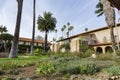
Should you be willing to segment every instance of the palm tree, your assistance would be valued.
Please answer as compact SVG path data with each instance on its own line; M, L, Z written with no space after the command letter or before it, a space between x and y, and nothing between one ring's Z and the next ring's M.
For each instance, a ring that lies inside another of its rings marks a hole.
M40 35L38 35L34 38L37 40L44 40L44 38Z
M57 29L53 30L55 31L55 36L57 41Z
M88 30L88 28L85 28L86 33Z
M68 39L69 36L69 29L66 34Z
M63 38L63 33L64 29L62 26L61 30L62 32L62 36Z
M3 28L2 34L3 32L7 32L8 31L5 25Z
M69 22L67 24L68 28L67 35L67 39L69 37L70 27L70 23Z
M53 53L55 50L54 51L55 47L56 38L53 38L51 42L52 42L53 48Z
M112 43L112 48L114 53L113 55L116 56L116 50L115 50L115 46L116 44L115 44L115 37L114 37L113 27L115 27L115 12L113 7L109 1L109 0L100 0L100 2L102 4L103 7L100 7L100 8L103 8L101 10L99 13L100 13L101 15L103 14L101 14L102 13L104 12L104 15L105 15L105 19L108 26L109 26L110 29L110 35L111 35L111 43ZM102 10L103 10L103 11ZM102 12L101 11L102 11Z
M13 41L11 49L9 56L9 58L16 58L17 56L18 43L19 35L20 28L21 18L22 12L23 0L17 0L18 6L18 10L17 14L16 25L14 35Z
M68 28L67 37L71 36L70 35L71 29L70 27Z
M69 21L67 24L68 28L70 25Z
M47 36L48 32L53 31L54 31L54 30L56 26L56 24L57 22L55 17L52 17L52 13L51 12L47 12L45 11L42 18L42 16L39 16L37 21L38 27L39 30L43 32L45 32L45 40L44 49L44 53L47 52Z
M35 32L35 19L36 15L35 12L36 14L35 8L36 4L36 0L34 0L33 3L33 26L32 37L31 50L30 54L32 55L34 48L34 44Z
M0 31L1 35L3 32L7 32L8 31L6 27L6 26L1 25L0 27Z
M63 25L64 30L64 34L65 32L66 33L65 28L66 30L66 25ZM66 35L66 34L65 34L65 35Z
M101 14L102 16L104 12L103 9L103 4L99 1L100 2L96 5L97 11L96 9L95 14L97 14L97 17L101 16Z
M72 26L69 27L70 37L71 35L71 33L74 27Z

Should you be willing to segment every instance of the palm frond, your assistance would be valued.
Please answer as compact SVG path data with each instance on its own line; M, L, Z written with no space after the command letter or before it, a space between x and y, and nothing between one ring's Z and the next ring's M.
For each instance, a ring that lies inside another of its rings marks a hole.
M95 15L96 13L98 18L100 16L103 15L104 11L103 10L103 4L101 2L100 4L100 0L99 2L96 6Z

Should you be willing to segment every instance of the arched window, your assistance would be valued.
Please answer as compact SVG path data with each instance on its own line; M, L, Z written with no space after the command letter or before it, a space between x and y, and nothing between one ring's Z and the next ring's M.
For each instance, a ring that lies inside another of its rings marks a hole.
M111 52L109 53L113 52L112 47L108 46L105 48L105 52Z
M97 47L97 51L96 49L97 53L103 53L103 51L101 47Z

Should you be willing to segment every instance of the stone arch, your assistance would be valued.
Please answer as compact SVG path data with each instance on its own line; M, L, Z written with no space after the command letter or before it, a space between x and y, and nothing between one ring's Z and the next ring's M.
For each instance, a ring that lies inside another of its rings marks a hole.
M99 53L103 53L103 51L101 47L97 47L96 52Z
M113 52L113 51L111 46L106 46L105 48L105 52Z

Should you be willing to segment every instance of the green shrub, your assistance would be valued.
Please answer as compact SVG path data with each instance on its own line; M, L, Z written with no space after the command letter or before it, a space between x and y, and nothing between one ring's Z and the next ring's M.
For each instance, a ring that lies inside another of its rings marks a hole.
M63 66L65 67L62 66L59 71L59 73L66 74L85 74L90 75L95 73L99 71L99 68L94 64L81 64L83 63L77 65L75 64L70 65L68 64Z
M96 52L90 49L88 49L88 51L87 49L85 53L81 52L77 53L77 54L80 58L84 58L91 57L93 53L94 53Z
M80 53L78 55L82 58L90 57L94 52L95 54L95 51L91 48L90 47L88 44L88 42L80 40L80 46L79 44Z
M116 62L119 66L120 64L120 58L117 58L113 60Z
M64 74L76 74L80 73L79 66L69 65L64 65L62 66L58 69L58 71L59 73Z
M79 66L80 73L83 74L88 74L86 75L90 74L93 74L99 71L99 66L98 68L95 64L85 63L81 63Z
M33 55L37 56L41 56L43 54L41 49L38 49L38 48L34 50Z
M103 69L102 72L108 73L110 76L120 75L120 66L111 66L111 67Z
M57 72L57 73L64 74L93 74L99 71L101 69L99 67L92 63L84 62L85 61L79 62L77 58L61 58L60 60L59 58L55 64Z
M91 54L95 54L95 51L91 49L87 49L89 50L86 50L85 55L86 53L86 57L89 57L93 55Z
M62 44L60 47L61 50L63 48L67 51L71 50L70 49L70 44L68 43L64 43L66 44Z
M71 53L71 52L66 51L64 52L48 52L45 54L51 57L55 57L59 58L64 57L75 57L77 55L75 53Z
M4 77L6 78L2 78L1 80L15 80L12 78Z
M42 63L37 67L36 72L37 74L41 74L45 76L49 76L50 75L54 72L56 71L54 70L56 70L54 65L50 62L44 62L46 63Z
M34 62L30 61L27 62L27 61L22 62L24 61L13 61L15 62L10 61L9 62L5 62L2 64L1 62L0 66L2 70L15 69L13 68L21 67L25 67L30 66L34 64Z
M117 50L116 52L117 56L120 56L120 50Z
M50 57L57 55L59 53L49 51L45 54L43 55L48 55Z
M29 45L23 44L19 44L18 47L18 53L22 54L28 52L26 53L30 52L30 50L31 46ZM43 49L42 46L34 46L35 49L39 48L37 49Z
M71 53L67 51L63 52L62 52L56 56L63 57L71 57L74 56L72 57L76 56Z
M97 55L97 59L100 60L112 60L113 58L113 54L107 53L105 54L101 54Z
M84 43L80 43L80 47L79 45L80 49L80 51L81 53L85 53L89 48L88 44Z

